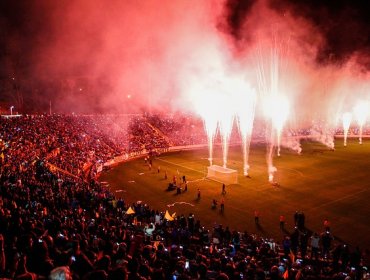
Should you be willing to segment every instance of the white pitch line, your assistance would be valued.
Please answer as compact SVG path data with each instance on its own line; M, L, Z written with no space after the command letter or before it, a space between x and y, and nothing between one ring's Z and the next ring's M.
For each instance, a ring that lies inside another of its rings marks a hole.
M203 181L207 178L200 178L202 179L189 180L188 183L192 183L200 181Z
M168 208L176 206L174 205L176 204L184 204L189 205L193 207L194 207L194 205L190 203L186 202L176 202L172 204L168 204L167 206Z
M311 208L308 210L312 211L310 210L315 210L335 203L346 199L352 197L356 196L361 193L368 191L368 189L364 189L362 190L357 192L337 199L326 203L324 203L316 207Z
M178 164L165 160L161 159L157 159L157 160L165 162L173 165L178 166L182 168L194 171L199 173L204 174L204 172L194 169L184 166L180 164Z
M165 160L161 159L157 159L167 163L177 166L182 167L182 168L191 170L199 173L204 174L204 172L187 167L180 164L178 164ZM201 181L209 178L204 177L203 178L194 180L192 181L188 181L190 182ZM270 185L270 183L264 183L260 186ZM213 180L215 179L210 179L210 180L218 182L219 182L221 181ZM257 190L260 191L264 191L262 190Z
M293 169L289 168L279 167L278 171L279 169L282 170L286 170L298 173L301 177L305 178L309 178L306 176L300 171Z
M160 158L156 159L173 165L178 166L182 168L190 170L203 174L205 174L205 172L201 172L201 171L190 168L183 165L174 163L163 159L162 158L158 159ZM294 169L284 168L280 168L283 169L295 172L299 174L300 176L305 177L302 172L299 171ZM262 183L261 187L262 186L270 185L270 183ZM205 177L204 178L198 179L197 180L198 181L207 179ZM219 181L211 179L211 180L219 182ZM191 181L188 182L192 182L197 181L195 180ZM263 190L257 190L260 191L265 191ZM255 168L258 169L259 167ZM239 162L241 161L236 161ZM266 188L265 190L267 190Z

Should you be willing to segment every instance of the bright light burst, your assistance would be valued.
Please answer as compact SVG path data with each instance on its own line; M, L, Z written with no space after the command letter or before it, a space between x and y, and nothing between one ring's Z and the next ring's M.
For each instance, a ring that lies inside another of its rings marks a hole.
M230 111L228 112L225 111L221 119L220 120L220 131L222 140L223 158L223 167L227 168L227 166L228 146L234 118L234 116Z
M246 177L249 171L249 152L256 109L263 109L266 117L266 139L268 180L273 184L277 170L273 163L275 148L278 156L280 156L282 134L284 126L290 116L290 106L294 96L294 87L290 84L291 78L287 76L286 66L287 62L286 56L287 50L282 44L275 44L270 50L270 55L261 48L257 54L257 74L255 82L258 87L258 97L263 103L257 106L257 96L256 92L245 78L241 72L235 71L235 67L226 67L223 60L215 56L212 63L206 67L206 71L193 75L185 81L186 95L191 101L194 109L203 119L205 131L207 135L209 154L209 164L213 165L214 140L218 129L221 140L223 166L227 167L229 143L235 117L242 140L243 162L243 172ZM312 126L308 129L311 138L321 142L334 150L334 134L338 124L321 118L323 114L315 114L312 120L304 120ZM361 102L352 110L360 127L360 143L362 143L362 128L365 123L369 109L369 102ZM352 118L351 112L342 115L344 134L344 145L347 145L347 138ZM294 138L295 134L291 134L292 137L286 139L282 144L301 153L299 138ZM343 106L330 106L335 108L335 114L329 114L332 121L341 119L332 117L339 116L338 112L342 111ZM297 117L295 113L293 117Z
M264 110L265 114L271 121L273 128L276 129L277 134L277 138L278 156L280 156L281 137L282 129L288 117L289 113L289 102L287 98L285 96L281 95L273 95L266 99L264 105Z
M218 114L217 107L211 105L210 102L215 100L212 93L206 89L198 89L204 92L199 92L197 101L194 105L196 110L202 118L204 123L204 127L207 135L208 148L209 152L209 160L210 166L213 165L213 148L214 138L216 134L218 123Z
M274 174L277 170L277 168L272 165L269 165L268 168L268 178L270 183L274 183Z
M347 139L348 133L352 118L352 114L349 112L347 112L343 114L342 119L343 123L344 137L344 146L347 146Z
M369 109L369 102L365 101L361 101L363 102L358 102L356 106L354 108L354 113L359 126L359 143L362 144L362 140L363 126L365 123L368 115Z
M224 95L220 95L220 101L217 107L219 108L219 120L220 132L222 140L223 160L223 167L227 168L227 162L228 150L230 135L232 130L235 113L234 114L233 107L232 98L231 98L226 94L222 94Z
M242 139L243 158L244 168L243 167L244 176L248 176L249 164L249 152L254 119L255 115L256 99L256 92L248 85L244 89L239 95L239 101L236 105L237 114L238 126Z
M218 127L221 136L223 153L222 158L224 167L227 167L227 162L230 136L233 126L235 116L238 115L238 119L242 128L241 133L243 133L244 159L244 169L247 170L247 158L249 150L250 136L252 131L256 98L256 94L249 84L242 77L224 74L224 75L213 73L207 83L199 83L191 88L195 109L204 121L204 125L208 140L209 156L210 165L213 165L213 146L214 138ZM247 139L249 135L249 141Z
M264 49L262 44L257 50L257 80L259 93L263 99L263 110L267 118L266 134L267 148L267 154L266 156L268 168L269 180L272 183L276 169L273 164L273 154L275 143L275 132L277 136L277 154L280 155L280 146L282 129L287 119L289 112L289 103L286 96L282 95L287 93L286 80L287 61L286 57L289 47L287 43L274 37L272 44L269 50ZM271 55L265 55L269 53Z

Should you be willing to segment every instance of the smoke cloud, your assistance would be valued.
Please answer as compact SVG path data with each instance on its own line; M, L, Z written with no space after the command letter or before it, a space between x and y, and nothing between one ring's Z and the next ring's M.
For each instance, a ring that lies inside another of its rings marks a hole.
M19 1L3 0L0 5L0 61L4 66L1 70L1 97L8 102L14 102L25 111L48 112L50 103L54 112L99 113L117 113L138 112L142 110L193 110L192 96L188 91L194 82L214 85L225 77L241 77L257 89L256 71L263 66L267 69L271 63L271 52L275 49L279 57L279 76L282 87L294 106L293 112L300 120L316 115L332 119L343 111L345 106L362 98L368 98L369 88L370 50L370 10L366 1L319 1L259 0L191 1L187 0L109 1ZM24 100L16 99L21 95Z

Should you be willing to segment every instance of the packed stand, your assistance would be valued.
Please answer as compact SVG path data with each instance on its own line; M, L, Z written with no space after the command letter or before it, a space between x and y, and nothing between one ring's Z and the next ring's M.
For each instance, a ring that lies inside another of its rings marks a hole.
M0 119L0 151L1 169L2 173L11 173L15 174L22 173L29 175L28 178L32 178L34 170L35 163L41 160L58 168L74 176L82 176L82 171L88 162L94 162L98 160L104 162L115 156L124 153L126 148L117 146L101 129L96 128L95 118L91 117L63 116L58 115L48 116L40 115L42 116L25 116L17 118Z
M86 181L78 177L59 172L52 172L47 166L48 161L77 175L85 162L83 158L96 157L105 160L125 150L112 141L100 127L109 127L110 119L105 117L51 116L34 116L1 120L0 169L0 278L17 279L184 279L359 279L367 273L364 266L364 257L358 248L350 248L344 244L334 244L327 224L321 235L309 234L305 229L301 214L297 214L296 229L279 243L246 232L240 233L218 224L210 230L203 227L193 214L178 216L172 221L142 202L129 205L121 198L117 198L107 189L95 180ZM153 128L138 124L142 122L138 118L130 131L150 133ZM167 144L159 141L148 145ZM134 214L127 214L130 206ZM146 145L145 141L137 140L141 144ZM118 128L116 138L120 133Z
M185 146L192 145L207 144L207 137L204 130L203 125L203 121L199 118L193 116L187 115L182 115L177 113L175 114L167 115L157 114L149 114L145 115L146 120L155 127L159 129L162 133L166 135L173 146Z
M140 152L144 150L150 151L151 150L166 150L169 148L170 144L168 140L158 129L146 121L145 117L137 116L130 121L129 128L130 136L129 145L128 149L132 152L136 152L136 153Z

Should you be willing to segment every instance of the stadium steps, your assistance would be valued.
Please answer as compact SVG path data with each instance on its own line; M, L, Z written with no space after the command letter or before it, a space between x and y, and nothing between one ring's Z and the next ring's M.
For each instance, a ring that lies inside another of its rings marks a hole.
M72 177L76 179L79 179L79 177L65 170L60 168L55 165L52 164L48 162L46 164L47 168L48 166L49 171L53 173L57 171L58 172L60 172L64 174L65 175Z
M158 128L154 126L150 123L147 120L146 122L150 128L154 131L160 136L166 140L169 144L171 146L173 146L174 145L172 141Z

